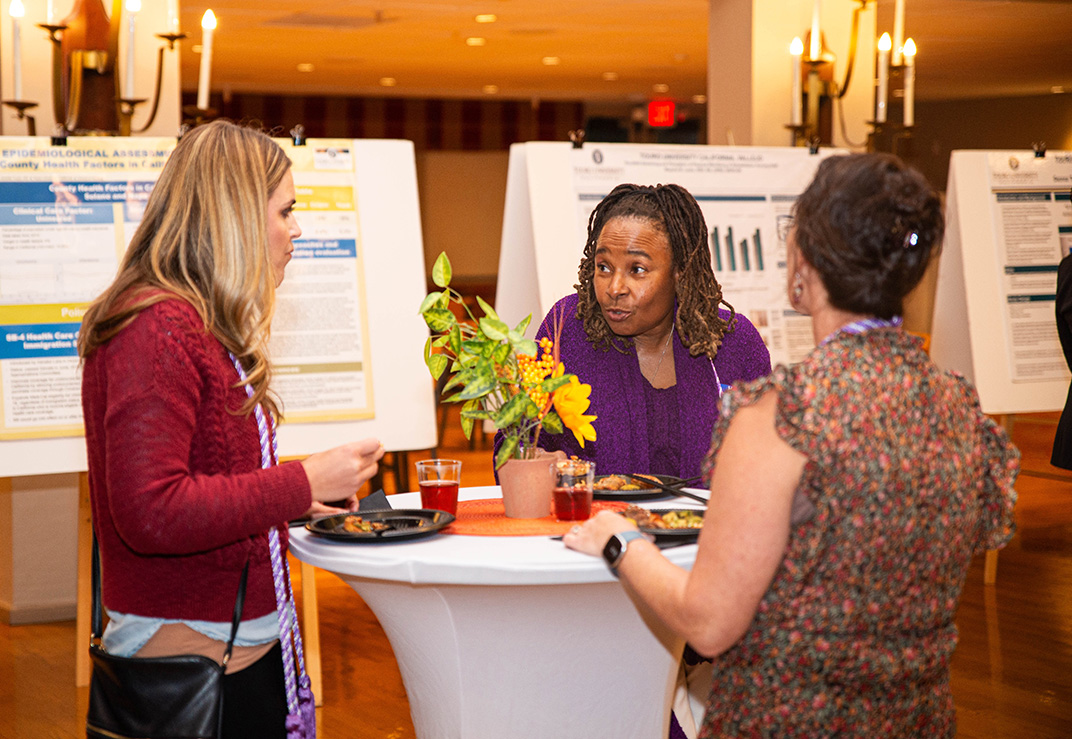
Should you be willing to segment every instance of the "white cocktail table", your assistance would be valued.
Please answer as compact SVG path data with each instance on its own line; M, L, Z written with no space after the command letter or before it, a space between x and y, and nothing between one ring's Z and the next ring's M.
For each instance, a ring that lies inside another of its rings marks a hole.
M409 699L414 726L419 739L626 739L666 739L670 705L683 642L635 605L602 560L573 552L548 536L469 536L437 534L408 542L363 544L332 541L292 528L289 548L298 559L337 574L360 595L378 618L394 650ZM697 546L689 545L666 550L666 555L680 566L691 567ZM499 487L463 488L459 497L470 500L500 497ZM395 509L420 508L418 493L388 496Z

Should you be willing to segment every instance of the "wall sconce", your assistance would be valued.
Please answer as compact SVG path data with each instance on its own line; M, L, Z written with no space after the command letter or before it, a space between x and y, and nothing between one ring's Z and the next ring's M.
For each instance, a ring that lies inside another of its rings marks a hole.
M166 43L158 51L152 103L147 121L135 130L132 123L136 107L149 99L134 97L133 78L135 57L134 34L137 13L141 7L141 0L127 0L126 9L122 0L112 0L111 16L107 14L102 0L84 0L78 2L68 17L57 23L53 17L53 3L49 0L45 22L37 26L45 30L52 45L52 105L57 135L78 134L128 135L145 131L152 125L158 110L163 78L164 52L174 50L176 42L186 37L178 28L177 2L168 0L169 32L155 35ZM13 12L13 44L16 100L4 100L3 104L16 110L19 118L28 120L28 134L36 135L35 120L26 113L37 106L36 102L21 100L19 25ZM128 31L125 83L121 91L117 71L119 39L125 15ZM21 0L12 0L12 11L21 5Z
M813 147L833 144L833 126L836 117L841 119L844 134L844 115L840 103L848 91L855 63L859 34L859 15L874 0L855 0L858 4L853 13L844 79L840 86L834 79L836 56L826 45L820 26L820 0L815 0L812 24L804 42L795 37L790 47L792 74L792 96L789 128L792 133L792 146L807 145ZM874 98L874 119L867 122L871 129L867 142L868 149L874 149L877 137L884 131L892 132L895 144L898 139L909 138L914 125L915 45L911 38L900 44L904 26L904 0L897 0L895 7L895 41L885 32L878 42ZM888 120L888 100L892 90L903 95L903 125L890 124ZM892 50L894 63L889 63Z

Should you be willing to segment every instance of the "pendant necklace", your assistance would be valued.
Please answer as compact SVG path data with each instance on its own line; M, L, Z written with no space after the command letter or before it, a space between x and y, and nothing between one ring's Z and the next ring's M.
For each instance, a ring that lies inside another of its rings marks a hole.
M673 334L673 329L671 329L666 343L661 354L655 370L650 379L649 382L653 383L657 377L671 341Z

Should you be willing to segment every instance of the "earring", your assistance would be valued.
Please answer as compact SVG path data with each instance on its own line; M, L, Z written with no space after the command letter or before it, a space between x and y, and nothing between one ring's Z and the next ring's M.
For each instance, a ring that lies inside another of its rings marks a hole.
M804 288L803 281L801 274L797 271L794 275L790 293L790 302L794 308L799 304L802 297Z

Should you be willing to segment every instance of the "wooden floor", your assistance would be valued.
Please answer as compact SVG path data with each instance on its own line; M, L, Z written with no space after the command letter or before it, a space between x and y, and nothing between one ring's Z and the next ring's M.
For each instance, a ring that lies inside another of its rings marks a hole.
M1055 416L1018 416L1012 434L1024 453L1024 472L1019 479L1018 535L1001 554L996 587L982 585L982 558L978 558L971 570L957 618L961 641L952 663L953 689L958 708L959 736L968 739L1072 737L1072 475L1047 464ZM324 707L318 712L322 739L410 739L415 737L403 686L390 646L373 615L354 592L330 574L317 575L323 648ZM86 646L75 643L74 622L12 627L0 624L0 738L65 739L82 736L88 689L74 687L75 650ZM488 446L471 450L451 420L443 453L463 459L464 485L487 484L492 479Z

